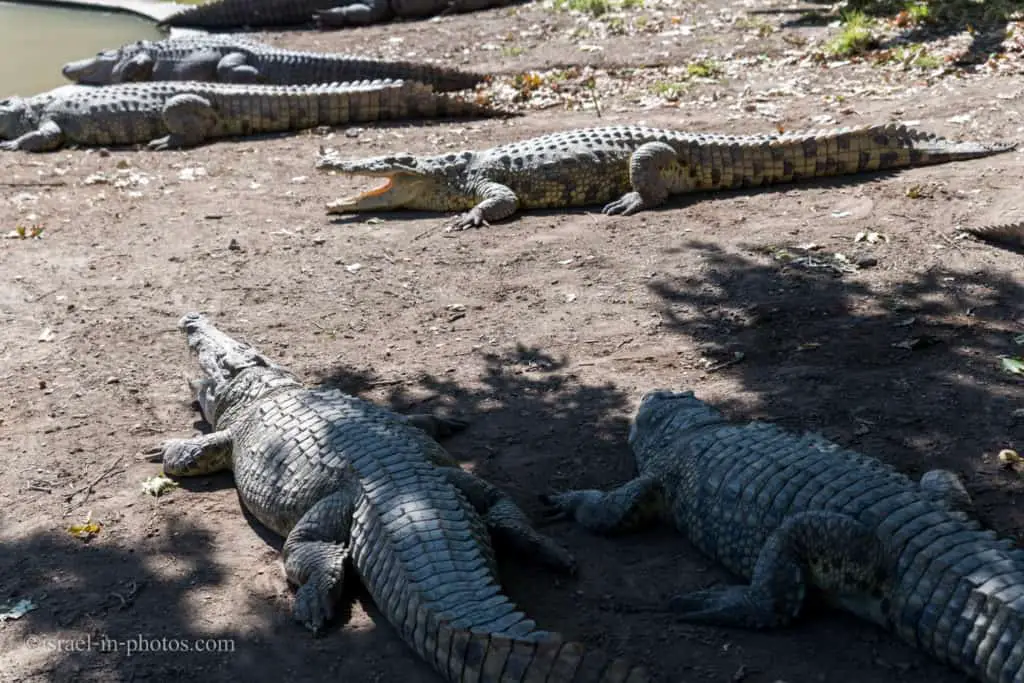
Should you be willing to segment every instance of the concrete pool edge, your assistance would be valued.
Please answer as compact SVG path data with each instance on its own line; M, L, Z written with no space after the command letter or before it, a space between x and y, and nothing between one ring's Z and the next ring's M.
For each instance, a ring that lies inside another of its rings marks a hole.
M12 4L20 4L100 11L110 11L131 14L153 21L159 24L170 16L190 7L190 5L167 2L143 0L3 0ZM191 34L201 34L206 32L200 30L171 28L169 32L171 36Z

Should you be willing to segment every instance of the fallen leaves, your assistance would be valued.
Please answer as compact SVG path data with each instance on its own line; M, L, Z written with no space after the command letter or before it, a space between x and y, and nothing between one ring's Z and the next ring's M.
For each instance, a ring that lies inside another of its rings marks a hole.
M67 529L68 533L76 537L86 541L90 540L100 532L102 528L101 524L92 520L91 511L86 515L86 519L82 523L70 525Z
M178 483L170 479L162 474L160 474L144 480L142 483L142 491L145 493L155 497L159 497L164 493L179 487Z
M9 620L15 620L20 618L29 612L37 609L37 605L28 599L22 599L12 605L9 603L0 604L0 624Z

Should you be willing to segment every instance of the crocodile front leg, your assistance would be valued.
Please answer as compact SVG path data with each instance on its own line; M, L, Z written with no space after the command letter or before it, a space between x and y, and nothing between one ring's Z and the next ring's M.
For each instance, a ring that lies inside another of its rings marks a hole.
M349 556L349 539L356 494L349 490L341 490L322 499L312 506L299 520L288 535L282 551L288 581L298 586L293 609L294 618L316 634L333 616L333 608L343 584L345 563Z
M150 141L149 148L158 151L195 146L207 139L216 127L219 118L211 103L204 98L193 94L181 94L170 98L164 106L163 119L169 135Z
M324 30L356 25L365 25L382 22L390 16L391 10L388 0L368 0L364 2L353 2L347 5L321 10L313 14L313 19L319 29Z
M673 164L678 163L678 153L669 145L662 142L649 142L634 150L630 160L630 183L633 191L625 194L619 199L606 205L601 212L607 215L629 215L658 206L666 201L669 195L669 186L662 174Z
M732 586L702 590L674 597L669 602L668 609L680 613L684 621L742 628L768 628L786 625L800 614L808 590L812 585L822 590L827 600L876 623L885 623L883 597L888 591L889 574L883 545L870 529L850 516L832 512L804 512L788 518L771 534L760 551L749 586ZM745 539L734 533L729 538L728 543L743 544Z
M64 141L64 135L59 125L52 121L44 121L37 129L12 140L0 142L0 149L8 151L46 152L58 149Z
M666 506L662 484L656 478L640 476L608 492L597 490L578 490L540 496L541 502L547 507L546 516L550 521L570 517L589 530L601 534L626 533L646 527L664 517Z
M536 557L541 563L559 571L571 574L575 573L576 565L574 558L550 538L539 533L531 524L526 514L500 489L479 477L458 467L441 467L449 481L464 494L483 519L495 541L530 557Z
M473 227L477 227L509 217L517 211L519 203L518 198L513 190L507 186L496 182L484 182L477 189L478 196L482 197L482 201L466 213L458 217L446 228L447 232L464 230Z
M231 468L233 437L229 430L221 430L188 439L175 439L166 441L157 448L158 457L162 458L164 473L174 476L192 476L210 474Z

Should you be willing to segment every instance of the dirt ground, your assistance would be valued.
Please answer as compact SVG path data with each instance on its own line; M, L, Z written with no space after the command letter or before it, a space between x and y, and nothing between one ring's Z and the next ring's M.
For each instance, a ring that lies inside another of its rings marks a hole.
M715 0L619 10L598 19L538 4L330 34L299 31L266 35L274 44L436 60L499 74L490 96L522 106L521 118L362 127L270 139L220 142L185 152L86 151L0 155L1 232L42 227L41 237L1 239L0 340L0 607L28 599L36 609L0 625L0 681L248 680L437 681L357 588L344 624L316 640L290 619L291 594L278 561L279 541L242 513L229 476L188 480L161 498L144 495L140 483L161 469L138 456L162 439L194 434L199 424L184 383L197 370L175 325L182 313L199 310L312 382L326 382L400 410L449 412L471 418L471 429L445 443L452 453L537 514L536 494L556 488L615 485L632 475L625 434L640 394L654 387L692 389L739 419L768 418L793 429L815 430L916 476L935 465L961 472L986 524L1019 540L1022 476L998 467L998 450L1024 447L1024 384L999 359L1024 355L1024 274L1020 254L959 236L955 228L1024 217L1020 152L877 177L690 198L632 217L604 217L596 210L531 213L475 231L444 233L449 216L405 213L341 219L324 215L324 203L368 185L316 173L312 162L321 144L363 155L475 148L572 127L630 122L733 134L900 120L958 139L1024 140L1024 48L1020 29L972 65L953 62L978 38L963 30L921 45L948 61L930 69L900 61L819 59L820 46L839 29L792 11L790 3ZM658 605L673 593L733 579L669 529L608 540L557 523L544 529L578 556L580 576L566 580L513 557L501 561L506 591L542 626L644 664L663 681L948 683L964 678L872 626L838 614L814 614L789 629L760 633L686 625L659 611L628 611L622 605ZM102 527L89 541L67 532L89 516Z

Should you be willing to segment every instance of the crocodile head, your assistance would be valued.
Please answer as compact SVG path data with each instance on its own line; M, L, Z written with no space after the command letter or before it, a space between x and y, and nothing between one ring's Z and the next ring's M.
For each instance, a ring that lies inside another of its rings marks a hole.
M118 48L99 52L93 57L67 63L62 69L63 75L69 80L85 85L101 85L150 80L153 70L154 60L149 50L150 43L146 41L139 41Z
M663 453L673 442L685 437L685 431L706 425L725 421L722 414L697 398L692 391L678 392L658 389L647 392L643 396L630 429L629 442L639 462L646 453L656 456Z
M384 178L384 183L377 188L327 204L327 214L338 214L368 211L389 211L403 209L434 211L457 211L471 209L479 200L467 181L466 169L473 156L471 152L432 157L418 157L408 154L359 159L344 159L335 151L321 150L315 166L320 171L335 171L346 175Z
M17 97L12 97L0 100L0 138L9 140L17 138L37 128L33 108L27 98Z
M284 386L299 385L298 381L288 372L270 361L249 344L233 339L216 328L200 313L187 313L179 322L179 329L186 334L189 347L197 355L200 366L205 376L190 383L203 416L209 423L219 428L218 420L222 420L226 412L237 410Z

